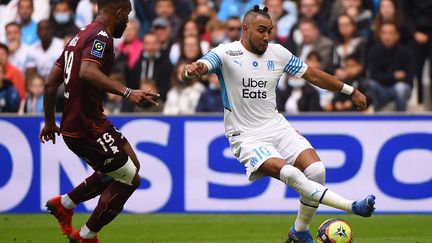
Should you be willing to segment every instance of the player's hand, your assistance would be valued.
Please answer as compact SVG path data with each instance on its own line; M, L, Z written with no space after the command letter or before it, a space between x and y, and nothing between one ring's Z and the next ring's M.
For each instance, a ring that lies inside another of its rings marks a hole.
M189 65L185 65L185 67L184 67L188 74L188 76L198 77L202 75L204 73L206 73L206 69L207 67L204 63L200 62L194 62Z
M161 95L159 94L154 92L149 89L145 91L143 90L132 90L127 100L131 103L135 105L141 106L145 103L150 103L157 106L158 105L160 105L157 102L157 98Z
M351 98L354 103L358 108L360 110L365 110L367 107L367 100L364 94L363 94L358 90L356 90L352 96L351 97Z
M54 135L60 135L60 128L54 123L45 123L45 124L40 133L39 138L40 142L43 143L47 142L51 140L54 145L56 141L56 136Z

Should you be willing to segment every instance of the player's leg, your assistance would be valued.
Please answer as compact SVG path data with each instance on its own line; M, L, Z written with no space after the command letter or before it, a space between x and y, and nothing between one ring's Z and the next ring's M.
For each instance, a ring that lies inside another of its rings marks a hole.
M280 180L292 188L302 196L316 202L351 213L357 214L361 216L370 217L374 210L375 197L371 195L365 199L360 201L353 201L346 199L318 183L308 179L298 168L288 164L283 160L279 158L269 158L259 167L259 171L264 174Z
M316 153L313 149L309 148L300 153L300 154L295 161L294 166L301 170L307 178L320 184L323 185L325 184L325 169L324 165ZM301 195L300 200L298 213L295 221L294 228L295 232L301 232L308 231L311 222L320 204L310 199Z
M73 231L72 222L73 211L77 204L93 198L101 194L108 186L112 182L112 178L104 175L99 172L94 172L93 174L86 178L83 182L66 194L56 196L48 200L46 204L47 210L56 217L58 221L63 234L69 237ZM87 140L83 139L63 136L63 139L70 150L80 157L84 158L88 161L95 160L94 155L99 153L93 149L88 149L93 147Z
M126 163L117 170L105 173L105 175L109 176L114 179L107 188L102 192L97 205L92 214L84 226L81 227L80 231L76 231L71 237L72 240L76 240L76 238L89 239L87 240L97 239L97 234L102 228L113 220L122 210L125 203L133 193L140 185L140 178L138 174L138 170L140 166L136 156L129 143L127 143L123 146L123 150L128 155Z

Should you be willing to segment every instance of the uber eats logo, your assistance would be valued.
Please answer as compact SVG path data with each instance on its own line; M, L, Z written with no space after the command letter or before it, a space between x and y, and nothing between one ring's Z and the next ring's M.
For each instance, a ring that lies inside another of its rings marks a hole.
M245 98L260 99L264 99L268 96L265 90L259 88L266 88L266 87L268 81L258 80L256 80L252 78L242 78L242 86L243 84L242 97Z

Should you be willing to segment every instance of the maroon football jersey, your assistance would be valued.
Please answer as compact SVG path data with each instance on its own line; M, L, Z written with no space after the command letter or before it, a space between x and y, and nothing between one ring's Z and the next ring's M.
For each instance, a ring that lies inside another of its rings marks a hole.
M80 66L82 61L91 61L99 64L102 72L108 76L114 60L113 38L102 22L94 21L93 23L81 29L75 37L68 43L59 59L56 63L63 71L63 75L65 87L65 102L61 125L61 133L66 136L77 137L84 137L90 135L96 136L101 134L111 124L103 113L103 100L105 92L93 85L91 81L79 79Z

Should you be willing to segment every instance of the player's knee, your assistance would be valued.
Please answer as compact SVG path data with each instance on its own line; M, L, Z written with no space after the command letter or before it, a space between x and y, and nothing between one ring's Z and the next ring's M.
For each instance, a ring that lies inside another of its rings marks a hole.
M325 184L326 170L324 165L321 161L317 161L308 166L304 171L305 176L309 179L323 185Z
M297 190L302 183L307 179L299 169L291 165L286 164L288 165L283 166L280 171L280 180L289 186L296 190Z
M141 183L141 179L139 175L138 174L138 170L137 173L133 179L131 183L133 187L137 188L139 187Z

